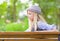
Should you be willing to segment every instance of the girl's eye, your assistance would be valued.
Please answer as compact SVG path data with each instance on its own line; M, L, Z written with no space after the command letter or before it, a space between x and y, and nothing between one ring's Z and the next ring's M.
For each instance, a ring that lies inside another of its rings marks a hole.
M27 13L30 15L31 15L31 13Z

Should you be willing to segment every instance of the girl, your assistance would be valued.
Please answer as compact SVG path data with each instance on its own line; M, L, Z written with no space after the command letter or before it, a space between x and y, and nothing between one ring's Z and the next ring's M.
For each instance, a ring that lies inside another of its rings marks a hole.
M43 17L41 15L41 8L40 10L39 6L32 5L32 6L28 8L27 13L29 24L29 29L25 31L56 31L56 26L55 25L51 25L47 24Z

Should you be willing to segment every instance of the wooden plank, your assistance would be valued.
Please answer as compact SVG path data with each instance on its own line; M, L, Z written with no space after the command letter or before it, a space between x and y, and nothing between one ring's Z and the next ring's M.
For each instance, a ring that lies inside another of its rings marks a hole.
M3 41L1 38L0 41Z
M57 38L59 36L57 35L1 35L0 38Z
M10 40L12 39L7 39L3 41L59 41L56 39L17 39L19 40L15 39Z
M49 35L54 34L60 34L60 32L45 32L39 31L41 32L0 32L0 35L15 35L26 34L26 35L29 34L29 35L34 34L51 34Z
M58 34L60 33L56 32L0 32L0 38L58 38Z
M56 31L56 33L54 32L55 33L49 32L32 32L34 33L30 32L26 32L22 33L24 32L17 33L13 32L12 35L10 31L10 33L8 32L4 33L6 32L2 33L0 33L0 38L37 38L41 39L53 38L58 38L58 35ZM53 41L51 39L49 40ZM54 40L55 40L56 39L54 39ZM42 40L42 41L43 41L44 40ZM47 41L47 40L46 39L46 41Z
M54 38L58 38L58 36L60 33L60 32L0 32L0 38L34 38L32 39L0 39L0 41L58 41L58 39L51 39Z

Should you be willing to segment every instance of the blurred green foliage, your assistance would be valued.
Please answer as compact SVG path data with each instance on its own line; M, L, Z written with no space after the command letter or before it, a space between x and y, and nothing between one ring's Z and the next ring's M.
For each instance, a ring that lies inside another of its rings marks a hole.
M0 31L11 32L9 31L14 32L14 31L17 32L17 31L20 32L25 31L29 26L28 25L28 21L27 17L24 17L21 21L20 23L12 23L1 25L0 26Z

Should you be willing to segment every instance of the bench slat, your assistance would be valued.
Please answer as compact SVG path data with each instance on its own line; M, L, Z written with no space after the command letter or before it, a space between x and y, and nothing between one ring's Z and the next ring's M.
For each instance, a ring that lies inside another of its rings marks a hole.
M59 41L56 39L17 39L19 40L15 39L11 39L13 40L9 39L11 40L7 39L3 41Z

